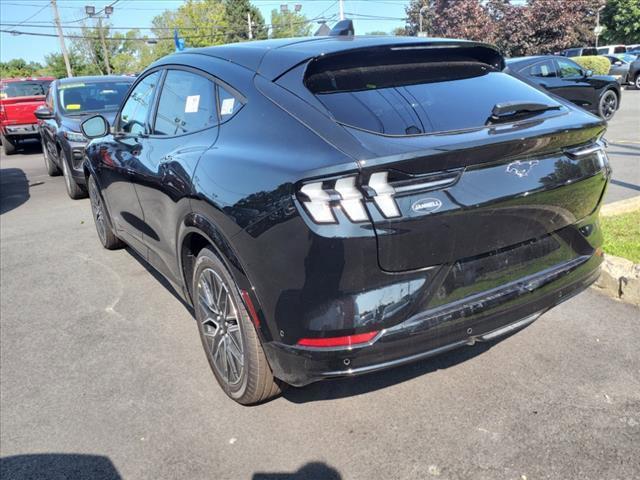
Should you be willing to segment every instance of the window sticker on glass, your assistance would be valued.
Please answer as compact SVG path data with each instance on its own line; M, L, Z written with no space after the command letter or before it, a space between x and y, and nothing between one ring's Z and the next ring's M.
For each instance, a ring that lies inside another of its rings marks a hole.
M191 96L187 96L185 106L185 113L193 113L198 112L199 103L200 99L200 95L193 95Z
M235 100L234 98L224 98L221 104L220 114L223 115L228 115L232 114L234 110Z

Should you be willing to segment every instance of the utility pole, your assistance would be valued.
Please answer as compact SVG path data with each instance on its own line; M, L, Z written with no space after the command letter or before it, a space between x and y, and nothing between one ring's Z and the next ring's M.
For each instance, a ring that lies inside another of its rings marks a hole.
M62 28L60 23L60 19L57 7L56 0L51 0L51 5L53 10L54 20L56 27L60 43L62 53L65 63L66 71L68 77L73 77L73 75L68 54L65 43Z
M250 11L248 13L247 11L248 29L248 39L251 40L253 39L252 28L251 22L251 18Z
M85 12L89 17L93 18L97 18L98 22L98 27L106 70L107 75L110 75L111 73L107 48L103 30L102 21L103 18L108 18L113 12L113 6L110 5L105 7L102 11L104 11L104 16L97 14L94 6L85 6Z
M429 3L427 0L427 4L421 7L419 11L419 29L418 36L421 37L426 37L428 33L423 31L423 17L424 13L428 11L429 7Z
M339 0L339 14L340 20L344 20L344 7L343 0Z

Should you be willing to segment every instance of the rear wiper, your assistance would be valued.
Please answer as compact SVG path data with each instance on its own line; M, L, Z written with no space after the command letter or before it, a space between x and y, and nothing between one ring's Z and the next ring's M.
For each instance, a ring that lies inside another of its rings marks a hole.
M527 102L514 101L510 102L505 102L494 105L491 116L487 119L486 124L498 123L504 121L510 120L517 116L526 115L532 116L547 111L560 109L561 105L552 105L534 102Z

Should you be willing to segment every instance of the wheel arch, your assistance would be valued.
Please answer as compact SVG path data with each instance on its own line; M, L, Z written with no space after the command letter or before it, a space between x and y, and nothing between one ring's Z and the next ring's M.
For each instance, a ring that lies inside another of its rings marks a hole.
M186 294L194 307L192 287L192 281L196 260L200 251L204 248L210 248L221 261L236 283L240 291L240 296L248 312L254 309L257 319L252 321L262 341L272 337L266 324L264 315L255 291L241 260L225 235L217 225L202 214L192 212L186 216L178 232L177 255L181 275ZM246 299L241 292L246 292L252 305L248 305Z

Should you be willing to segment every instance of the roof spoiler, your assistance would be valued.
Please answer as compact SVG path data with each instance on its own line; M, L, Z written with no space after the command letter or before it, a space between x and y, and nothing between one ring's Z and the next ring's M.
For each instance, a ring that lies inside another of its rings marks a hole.
M329 32L329 36L354 36L355 34L353 23L351 19L347 19L339 21Z

